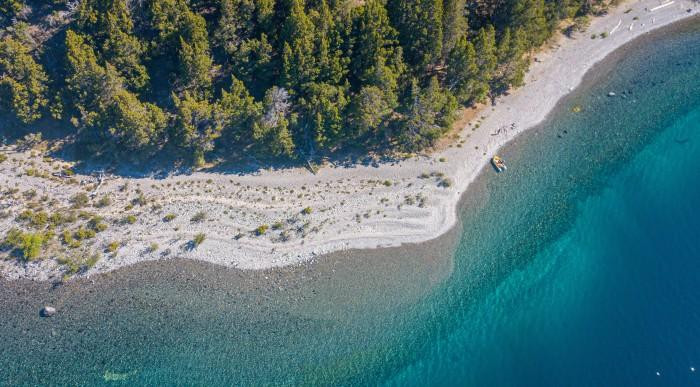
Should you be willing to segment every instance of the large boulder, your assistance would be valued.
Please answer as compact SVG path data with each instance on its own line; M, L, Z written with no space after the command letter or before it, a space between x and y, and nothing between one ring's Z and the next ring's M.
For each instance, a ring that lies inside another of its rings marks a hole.
M50 317L54 316L57 312L55 308L51 306L44 306L40 311L40 316L43 317Z

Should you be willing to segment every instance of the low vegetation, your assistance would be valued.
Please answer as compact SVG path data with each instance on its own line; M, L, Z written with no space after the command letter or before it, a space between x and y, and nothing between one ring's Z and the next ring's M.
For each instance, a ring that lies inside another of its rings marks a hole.
M192 223L199 223L205 221L207 217L207 215L205 212L201 211L193 215L191 219L190 219Z
M43 248L53 235L49 232L24 232L18 229L11 229L7 234L2 244L4 248L8 248L16 251L23 260L28 261L32 261L39 258Z
M84 272L94 267L101 258L100 254L96 252L75 252L68 255L62 256L57 259L58 263L65 266L66 270L66 278L76 274Z
M195 248L199 247L205 240L206 238L206 234L202 233L199 233L195 235L192 241L192 246Z
M73 208L78 209L85 207L89 202L89 198L87 194L81 192L76 194L71 198L71 202L73 206Z
M270 227L266 224L262 224L264 225L261 225L254 230L255 235L260 236L266 234L269 228Z

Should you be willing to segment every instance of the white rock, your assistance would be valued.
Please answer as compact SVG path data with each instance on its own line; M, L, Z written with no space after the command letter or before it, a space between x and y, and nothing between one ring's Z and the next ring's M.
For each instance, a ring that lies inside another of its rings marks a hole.
M40 311L40 316L45 317L50 317L54 316L57 312L55 308L51 306L44 306Z

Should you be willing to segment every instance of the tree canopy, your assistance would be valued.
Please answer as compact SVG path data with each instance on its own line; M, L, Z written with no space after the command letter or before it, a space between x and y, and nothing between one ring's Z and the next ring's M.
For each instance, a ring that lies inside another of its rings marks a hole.
M331 155L345 148L414 151L431 146L454 122L458 107L485 101L522 84L529 61L528 54L548 39L561 18L582 16L592 8L590 2L579 0L362 0L85 0L78 2L55 1L45 6L66 18L47 40L24 39L18 32L27 27L32 10L23 0L0 0L0 111L23 126L44 118L71 123L80 145L89 147L93 154L147 158L163 151L197 165L212 157L221 158L246 156L303 159Z

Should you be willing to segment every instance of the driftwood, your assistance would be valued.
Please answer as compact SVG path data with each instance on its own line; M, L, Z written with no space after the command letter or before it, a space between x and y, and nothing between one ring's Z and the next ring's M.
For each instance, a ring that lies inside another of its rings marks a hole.
M307 159L307 168L312 174L316 175L318 171L318 167L314 166L309 159L308 161Z
M51 174L52 176L60 178L70 178L71 176L67 174L63 171L59 172L55 172Z

